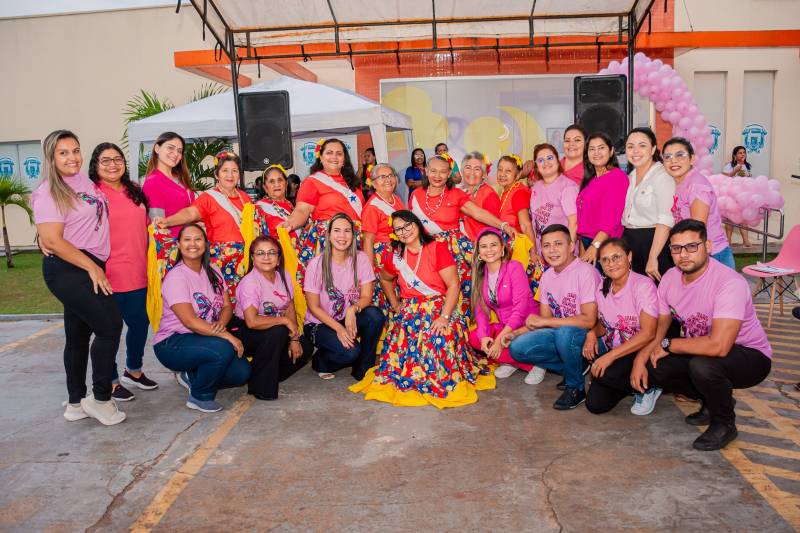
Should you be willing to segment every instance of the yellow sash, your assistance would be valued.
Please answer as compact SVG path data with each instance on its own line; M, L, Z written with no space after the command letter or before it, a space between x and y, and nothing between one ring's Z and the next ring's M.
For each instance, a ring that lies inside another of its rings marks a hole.
M146 300L146 311L152 328L155 333L158 330L162 314L161 275L159 271L153 225L148 227L149 241L147 253L147 278L148 282Z
M297 255L288 232L285 228L279 226L277 229L279 241L283 251L286 271L290 273L294 287L294 306L297 317L297 321L300 331L302 332L306 310L306 302L304 297L303 288L298 284L296 275L299 263Z

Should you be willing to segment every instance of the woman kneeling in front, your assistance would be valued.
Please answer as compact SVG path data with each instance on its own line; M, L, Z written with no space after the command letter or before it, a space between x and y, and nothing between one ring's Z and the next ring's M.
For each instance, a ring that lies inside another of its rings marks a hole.
M226 327L233 314L232 307L221 273L210 264L207 238L202 228L194 223L183 227L178 234L178 248L176 264L165 277L162 284L163 313L158 330L153 339L155 355L164 366L176 372L177 382L189 390L187 407L205 412L216 412L223 408L214 398L219 389L242 386L250 376L250 368L246 360L242 359L243 347L241 341L227 331Z
M237 288L237 300L234 311L235 315L228 326L229 330L243 342L247 355L252 357L252 370L248 385L248 393L261 400L275 400L278 396L278 384L292 375L306 363L313 349L306 337L299 334L294 302L294 288L291 279L284 269L284 257L279 242L273 236L259 236L253 242L249 251L251 270L242 279Z
M377 346L385 319L383 314L376 306L371 306L375 276L370 260L364 252L358 250L355 235L355 223L347 214L339 213L330 218L327 224L327 234L322 253L311 259L306 269L303 288L307 304L304 331L312 340L317 349L312 360L312 366L322 379L331 379L335 377L334 372L346 367L352 367L352 376L357 380L361 380L368 369L375 364Z

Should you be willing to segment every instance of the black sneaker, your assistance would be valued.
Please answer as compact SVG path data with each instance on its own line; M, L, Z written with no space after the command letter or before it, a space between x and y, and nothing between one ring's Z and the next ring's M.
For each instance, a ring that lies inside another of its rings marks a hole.
M157 383L150 379L143 373L138 377L135 377L126 370L120 380L120 381L126 385L146 390L156 389L159 385Z
M563 391L566 389L565 379L562 379L556 386L557 389Z
M556 401L553 406L556 410L568 410L573 409L585 401L586 397L585 391L576 389L566 388L560 397Z
M735 425L731 425L719 423L712 423L701 436L696 439L693 443L693 447L698 450L705 451L711 451L718 450L723 448L738 436L738 432Z
M703 403L700 409L696 412L686 416L685 418L685 422L690 425L697 426L702 426L710 424L710 413L707 407ZM737 399L733 398L733 403L734 409L736 404L736 400Z
M111 395L116 401L125 402L135 399L135 395L130 391L121 385L117 385L112 391Z

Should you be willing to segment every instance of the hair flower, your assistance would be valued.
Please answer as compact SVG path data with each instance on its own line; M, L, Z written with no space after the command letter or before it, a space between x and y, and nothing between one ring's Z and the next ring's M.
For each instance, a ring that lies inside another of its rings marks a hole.
M451 170L454 168L455 162L451 155L450 154L446 152L445 152L441 154L441 157L447 161L449 165Z
M326 140L326 139L322 138L317 141L315 149L315 156L318 160L320 158L322 147Z

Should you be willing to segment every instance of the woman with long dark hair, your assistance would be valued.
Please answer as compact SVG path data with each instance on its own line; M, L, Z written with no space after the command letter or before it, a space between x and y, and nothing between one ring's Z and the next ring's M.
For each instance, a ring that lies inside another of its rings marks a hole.
M586 142L584 175L576 201L577 213L577 232L581 249L581 260L597 265L597 260L599 247L607 238L619 238L623 233L622 220L629 183L628 176L620 169L611 139L605 133L597 132L590 135Z
M623 236L630 246L633 254L632 268L634 272L648 275L658 282L663 274L673 263L666 245L670 229L674 223L672 211L675 189L675 183L663 167L655 135L651 128L633 128L626 138L626 156L629 163L629 185L622 222L624 227Z
M413 212L403 210L392 213L392 229L398 238L394 252L387 261L381 273L381 284L395 312L395 319L389 325L378 366L367 374L361 382L350 387L352 392L365 394L365 399L382 401L401 406L418 406L431 404L439 408L459 406L477 402L477 390L494 388L494 380L487 367L476 362L468 340L466 318L458 309L459 282L453 258L445 243L436 241L426 231L422 222ZM399 288L399 299L395 292L395 282Z
M112 397L112 375L122 327L122 319L112 296L113 288L105 273L106 262L110 254L108 206L105 196L89 178L80 172L83 160L77 135L67 130L55 130L43 140L44 163L41 182L31 195L31 203L41 246L48 251L43 260L43 277L48 288L63 305L66 342L63 355L69 399L63 416L70 421L91 417L106 425L118 424L126 419L125 413L119 411ZM87 364L90 355L92 363L92 393L87 396L86 381Z
M290 231L302 229L298 242L298 254L297 281L302 286L307 266L312 259L321 253L325 245L327 224L334 214L345 213L355 224L354 236L357 248L361 243L361 217L365 201L361 188L361 183L352 165L348 151L343 141L335 138L320 141L317 146L316 160L310 169L311 174L302 181L294 210L288 219L279 225Z
M164 132L156 139L152 152L148 161L145 180L142 189L147 199L150 218L163 217L169 217L192 204L195 198L195 192L192 187L191 178L183 153L186 145L184 138L174 132ZM172 237L176 237L180 226L169 227Z
M278 384L292 375L306 363L312 354L313 347L306 337L300 333L294 303L294 284L285 269L283 251L276 237L261 235L254 240L250 248L250 272L244 276L238 286L234 315L228 325L228 330L242 341L246 353L252 357L250 377L248 383L248 392L261 400L273 400L278 398Z
M312 361L312 366L322 379L332 379L336 371L346 367L352 367L351 375L357 380L361 380L366 372L375 362L377 346L385 320L383 313L372 304L375 274L366 254L358 249L355 236L356 224L346 213L339 213L329 218L325 232L327 236L322 253L309 262L303 286L307 307L304 330L317 349Z
M730 177L752 177L751 169L751 165L747 160L747 149L741 145L733 148L730 162L723 166L722 173ZM746 249L752 247L752 243L749 239L749 232L744 228L739 228L740 233L743 245ZM732 242L733 226L726 225L726 235L728 242Z
M226 328L233 314L232 305L220 270L211 264L208 250L209 243L205 233L199 225L191 223L183 226L178 235L177 263L166 275L162 283L163 315L153 341L154 352L161 364L176 373L176 380L190 392L185 406L204 412L217 412L223 406L214 400L219 389L242 386L249 379L250 367L243 357L244 349L241 341L229 332Z
M148 217L146 199L140 187L130 179L122 150L115 144L105 142L94 148L89 164L89 177L103 193L109 204L110 255L106 265L106 273L114 291L112 295L127 326L126 340L126 363L124 373L120 378L115 362L112 378L112 397L119 401L133 400L135 395L122 385L147 390L156 389L158 384L143 374L142 365L149 324L146 310L147 276Z
M414 191L409 202L409 208L422 222L427 231L438 241L446 244L455 259L463 297L461 303L463 313L468 315L470 296L470 269L473 250L472 243L460 229L460 218L464 215L472 218L488 226L498 228L513 238L516 234L513 227L496 216L477 206L463 190L455 188L451 176L452 167L450 162L442 156L434 156L428 162L427 173L423 181L423 187Z
M405 171L404 179L408 189L409 199L415 189L422 186L422 181L425 174L425 167L427 159L425 152L422 148L415 148L411 154L410 166Z

